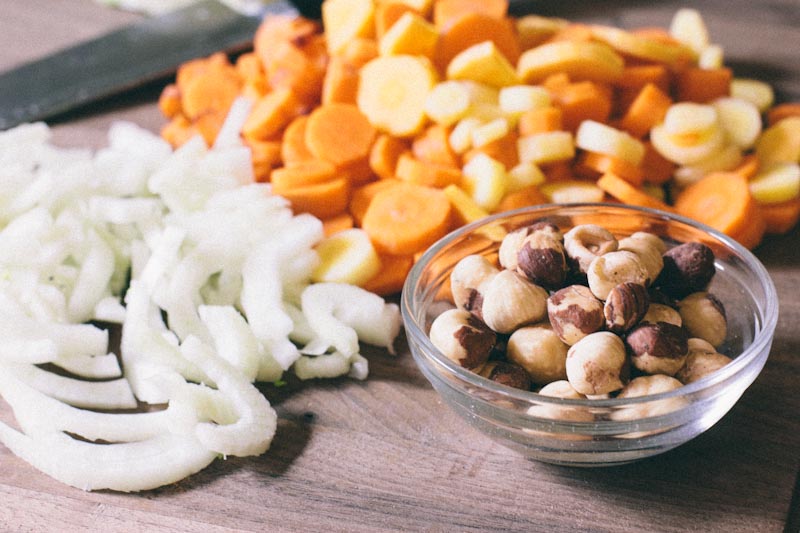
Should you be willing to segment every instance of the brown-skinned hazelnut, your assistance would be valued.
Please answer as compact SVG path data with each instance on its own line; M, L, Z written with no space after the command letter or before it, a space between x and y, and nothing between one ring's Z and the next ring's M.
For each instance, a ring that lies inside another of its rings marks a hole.
M675 377L683 383L688 384L698 380L720 369L732 361L730 358L723 354L718 353L713 345L702 339L696 338L690 338L688 342L689 352L684 364L676 374Z
M605 324L608 330L617 333L625 332L638 323L645 315L649 306L649 296L645 286L637 283L627 282L620 284L613 288L607 297L604 307Z
M597 257L591 262L587 271L587 281L592 292L599 300L605 300L612 289L621 283L630 282L645 285L648 279L646 271L639 258L635 253L628 251L613 251Z
M481 316L485 324L498 333L510 333L522 326L539 322L546 316L546 303L548 295L547 291L511 270L503 270L484 285L482 290L483 298Z
M523 390L530 390L531 386L531 380L529 374L519 365L506 361L489 361L483 367L479 373L482 376L493 381L507 386Z
M516 271L526 277L532 282L549 290L560 288L564 281L567 271L567 267L561 234L554 232L551 225L545 225L530 232L520 243L517 252L517 264Z
M468 255L461 259L455 266L450 276L451 290L456 307L475 313L480 319L481 308L483 303L482 285L500 272L487 258L481 255Z
M690 336L700 338L705 340L715 347L719 347L725 340L727 335L727 325L726 314L723 304L712 294L704 291L700 291L689 295L678 302L678 309L683 325L687 330Z
M548 324L544 323L517 329L508 340L507 355L508 360L521 366L527 371L534 383L541 384L566 378L565 366L568 347L558 337Z
M499 262L502 267L511 270L517 270L517 256L520 249L525 238L532 233L540 230L550 232L558 239L562 239L561 233L556 225L546 222L537 222L537 223L517 229L507 234L501 243L498 253Z
M603 303L597 299L587 287L580 285L571 285L555 292L547 299L547 310L550 323L553 329L562 341L568 345L572 345L582 338L601 329L604 324Z
M641 323L629 332L625 342L631 353L631 361L634 367L649 374L665 374L672 377L683 365L688 353L688 337L686 332L683 328L664 322L653 323Z
M496 333L489 328L470 312L462 309L450 309L437 316L430 328L429 336L432 344L447 357L461 366L470 370L478 370L486 363L496 342Z
M648 323L655 324L661 322L669 323L679 327L682 327L682 320L678 311L669 305L651 302L648 307L647 311L640 321L642 323Z
M586 273L591 262L597 257L618 249L617 239L606 229L596 224L582 224L574 227L564 234L564 247L567 255L580 273Z
M604 394L621 389L624 385L627 360L624 344L620 337L610 332L600 331L589 335L580 340L569 349L566 363L567 379L574 389L581 394L590 395Z
M657 281L658 286L673 298L679 299L691 293L704 290L708 285L715 274L714 257L713 251L705 244L697 242L688 242L677 246L667 251L663 256L664 265Z
M636 232L631 235L619 240L619 250L625 250L634 252L638 255L648 275L647 285L652 284L658 277L663 267L663 255L666 250L666 246L662 239L657 236L647 232Z
M580 407L572 407L547 404L538 404L530 407L527 412L531 416L556 420L580 422L591 422L594 418L593 414L587 409ZM576 391L567 380L559 380L550 383L541 388L537 393L543 396L567 399L586 399L586 396ZM582 435L563 435L559 434L559 437L569 440L584 440L589 437Z

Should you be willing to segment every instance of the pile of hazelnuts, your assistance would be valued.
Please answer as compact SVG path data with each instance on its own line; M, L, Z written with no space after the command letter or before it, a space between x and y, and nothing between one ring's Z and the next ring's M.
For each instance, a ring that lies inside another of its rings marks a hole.
M671 390L696 380L726 365L731 359L717 351L727 337L727 323L724 305L707 289L715 273L713 250L701 242L688 242L669 248L661 238L649 232L637 232L618 240L610 231L596 224L576 225L564 233L555 225L544 220L508 233L502 241L495 263L482 255L467 255L456 264L449 279L455 307L435 317L429 333L432 344L446 356L463 367L504 385L564 398L598 398L642 396Z

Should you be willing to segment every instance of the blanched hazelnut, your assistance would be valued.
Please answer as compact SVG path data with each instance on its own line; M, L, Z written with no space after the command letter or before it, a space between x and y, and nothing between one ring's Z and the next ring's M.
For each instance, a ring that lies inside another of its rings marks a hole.
M567 254L577 267L579 272L586 273L591 262L597 257L618 249L617 239L606 229L596 224L582 224L574 227L564 234L564 247Z
M461 259L455 266L450 276L451 291L455 305L459 308L475 313L480 317L481 308L483 301L481 286L500 272L487 258L481 255L468 255Z
M627 384L617 396L617 398L631 398L647 396L666 392L680 388L683 384L675 378L661 374L636 377ZM683 398L668 398L638 404L625 407L613 413L612 418L616 420L632 420L663 415L678 410L687 404Z
M625 347L620 337L610 332L601 331L589 335L580 340L568 350L566 365L567 379L574 389L582 394L590 395L603 394L615 391L622 388L624 384L624 373L627 361Z
M631 361L634 367L649 374L665 374L671 377L682 367L688 353L688 336L683 328L664 322L653 323L642 323L629 332L625 342L631 353Z
M547 310L550 323L553 329L562 341L568 345L572 345L582 338L601 329L604 324L603 303L594 297L588 287L580 285L571 285L555 292L547 299Z
M538 404L530 407L527 412L530 415L542 418L567 421L582 422L591 422L595 417L586 409L578 407L571 407L548 404ZM567 380L559 380L548 384L538 391L540 395L544 396L567 399L586 399L586 396L577 392ZM583 440L589 437L581 435L561 436L560 437L571 440Z
M663 256L664 266L657 282L662 289L673 298L679 299L693 292L701 291L705 289L715 274L714 257L713 251L705 244L697 242L688 242L677 246L666 252Z
M639 257L644 267L648 274L648 280L647 285L649 285L657 279L663 267L663 255L666 250L666 246L662 239L652 233L644 232L636 232L631 235L619 240L619 250L626 250L636 253Z
M549 290L553 290L561 287L566 276L567 266L560 233L555 233L549 225L543 228L535 229L521 241L517 253L517 266L516 271L528 278L532 282Z
M683 325L687 330L690 336L700 338L705 340L715 347L719 346L725 341L727 334L727 323L725 310L722 304L713 294L703 291L691 294L678 302L678 306Z
M568 347L558 337L550 326L544 323L532 326L526 326L515 331L508 340L507 351L508 360L521 366L527 371L534 383L543 384L566 378L565 367Z
M597 257L591 262L587 271L587 276L589 287L594 295L601 300L605 300L612 289L619 284L626 282L631 282L645 285L648 279L646 271L639 258L635 253L628 251L613 251Z
M447 357L461 366L470 370L480 369L486 362L496 342L496 334L470 312L462 309L450 309L437 316L430 328L429 336L432 344Z
M530 376L521 366L507 361L488 361L483 367L479 373L482 376L493 381L507 386L524 390L530 390L531 384Z
M677 310L668 305L650 302L647 311L640 321L642 323L647 323L656 324L660 322L665 322L680 327L682 326L682 318Z
M482 319L490 328L499 333L510 333L524 325L531 324L541 321L547 313L546 303L548 295L547 291L511 270L503 270L484 285L482 290L483 298L481 313Z
M552 233L558 240L562 239L561 233L556 225L546 222L539 222L528 226L520 228L509 233L505 236L498 251L498 257L500 265L504 268L511 270L517 270L517 256L520 249L525 238L532 233L540 230Z
M720 369L732 361L730 358L717 352L713 345L702 339L696 338L690 338L688 342L689 352L684 364L677 373L675 377L683 383L688 384L698 380L707 375Z
M612 289L607 297L604 307L605 322L607 329L615 333L621 333L627 331L639 322L646 313L649 306L649 299L647 291L644 285L630 282L626 282L618 285Z

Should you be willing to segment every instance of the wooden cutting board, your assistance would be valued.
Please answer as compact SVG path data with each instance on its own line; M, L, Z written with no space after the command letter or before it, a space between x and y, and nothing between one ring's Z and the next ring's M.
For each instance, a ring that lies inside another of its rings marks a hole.
M627 466L599 469L564 468L529 461L471 429L444 406L415 366L402 338L396 357L375 349L369 352L371 372L368 381L335 380L261 388L279 412L278 431L270 451L258 458L217 460L209 468L176 485L140 494L88 493L57 483L0 447L0 529L7 531L199 532L238 531L646 531L761 532L800 531L799 501L792 502L800 461L800 291L800 230L767 240L756 252L770 271L781 296L781 315L771 356L763 372L730 413L707 433L671 452ZM713 40L725 48L726 62L740 76L751 76L774 83L780 100L800 100L800 7L796 0L694 2L706 19ZM138 19L137 15L112 10L88 0L0 0L0 70ZM150 86L63 117L55 125L55 141L64 146L101 147L109 125L117 119L132 120L155 132L164 124L154 104L161 86ZM630 27L667 24L681 2L617 1L531 2L540 13ZM0 413L5 419L10 411L3 404Z

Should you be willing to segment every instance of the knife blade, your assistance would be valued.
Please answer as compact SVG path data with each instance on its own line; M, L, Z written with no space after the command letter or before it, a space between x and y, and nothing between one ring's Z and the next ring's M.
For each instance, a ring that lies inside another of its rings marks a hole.
M219 51L232 53L245 50L251 45L254 33L264 16L275 14L300 14L294 4L286 0L274 0L265 4L256 16L241 14L214 0L205 0L166 14L146 19L68 48L0 74L0 131L22 123L48 119L65 112L169 75L183 62Z

